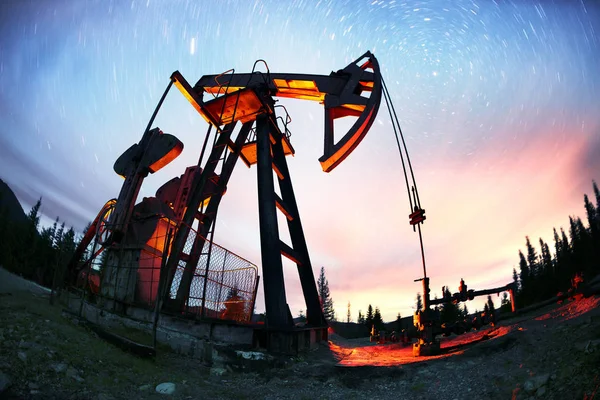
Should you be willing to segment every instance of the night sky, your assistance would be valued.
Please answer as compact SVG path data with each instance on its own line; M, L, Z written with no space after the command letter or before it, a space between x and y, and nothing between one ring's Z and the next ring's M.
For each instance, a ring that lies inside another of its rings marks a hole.
M45 225L58 216L80 232L108 199L117 196L122 180L111 169L116 158L140 137L173 71L179 70L189 82L233 68L248 73L256 59L265 59L271 71L326 74L342 68L369 49L377 56L406 138L427 219L422 229L433 294L448 284L456 292L461 276L475 290L509 283L527 234L536 245L540 237L552 242L552 227L568 226L568 215L585 216L583 193L592 193L592 179L600 180L600 4L593 1L330 1L20 1L0 1L0 178L10 185L27 211L41 195ZM383 103L376 123L356 151L331 174L323 173L317 159L322 154L323 113L321 104L282 99L293 119L290 129L297 156L288 159L314 270L324 265L339 318L345 318L347 301L352 303L352 319L370 303L380 307L385 321L410 314L419 285L412 280L422 276L417 236L408 224L409 207L391 124ZM216 242L260 266L256 182L256 170L237 165L219 212ZM175 162L146 180L141 196L152 196L160 185L196 163L207 124L177 91L172 91L154 125L184 141L185 150ZM294 315L304 308L295 265L285 263L288 302ZM467 303L472 312L480 303ZM260 295L258 311L265 309Z

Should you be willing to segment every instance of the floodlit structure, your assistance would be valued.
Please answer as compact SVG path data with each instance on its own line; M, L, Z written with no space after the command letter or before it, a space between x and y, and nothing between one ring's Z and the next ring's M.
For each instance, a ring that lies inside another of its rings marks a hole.
M192 87L178 71L174 73L140 141L129 148L115 161L114 170L125 179L118 197L106 203L86 234L69 269L72 283L78 280L95 292L103 306L117 310L135 304L169 313L250 323L258 285L258 270L255 265L213 243L218 208L232 173L239 160L249 167L256 165L257 174L262 276L265 298L266 320L259 336L269 349L276 351L302 347L300 342L313 343L327 338L327 323L322 312L286 157L294 154L289 127L291 120L284 106L275 105L275 98L281 97L317 101L324 105L324 149L320 161L323 171L330 172L351 154L368 132L377 114L382 97L391 105L375 56L368 52L344 68L328 75L272 73L264 61L258 60L250 73L239 74L231 70L219 75L205 75ZM184 144L174 136L152 127L154 119L173 83L209 125L197 166L190 166L183 174L168 181L154 195L135 204L144 178L160 170L182 152ZM307 310L307 323L304 329L295 328L287 302L283 276L282 256L296 263ZM277 212L284 214L292 243L280 240ZM348 117L356 118L349 132L334 132L334 120ZM424 217L416 196L414 207L409 194L411 210ZM261 61L267 71L255 71ZM275 179L279 187L279 195L275 188Z

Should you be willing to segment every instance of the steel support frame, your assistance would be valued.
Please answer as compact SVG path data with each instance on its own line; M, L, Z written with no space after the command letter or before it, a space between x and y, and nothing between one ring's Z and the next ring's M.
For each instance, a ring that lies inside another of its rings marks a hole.
M282 143L282 134L276 124L274 115L262 114L257 119L257 172L261 253L267 324L268 329L288 329L293 327L293 322L286 298L283 270L282 251L288 253L289 258L296 262L307 309L307 324L316 327L323 327L327 325L321 308L308 251L301 223ZM277 204L278 200L285 207L288 227L293 249L280 240L277 216ZM273 170L277 172L279 186L282 197L280 200L275 192Z
M168 307L175 311L182 311L188 296L198 261L207 235L214 221L219 204L222 197L223 191L227 184L239 156L240 150L250 131L252 123L246 123L242 127L235 142L233 151L227 157L219 177L218 186L219 190L212 194L203 219L199 225L197 233L177 291L176 299L169 302L170 290L165 291L166 303L170 303ZM168 287L171 287L179 260L186 244L193 222L197 215L199 206L205 194L205 189L210 178L215 171L218 163L222 158L226 148L231 144L230 138L236 124L235 122L228 125L221 131L201 173L196 176L192 185L193 192L189 198L186 211L184 217L177 230L167 265L168 277Z

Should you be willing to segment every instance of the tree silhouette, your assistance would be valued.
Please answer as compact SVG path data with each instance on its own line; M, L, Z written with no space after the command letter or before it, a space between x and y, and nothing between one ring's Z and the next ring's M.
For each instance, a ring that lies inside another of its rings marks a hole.
M532 245L528 236L526 236L527 261L528 264L530 277L533 279L539 274L538 256L536 250Z
M422 310L423 306L422 298L420 292L417 292L416 299L416 311Z
M444 302L441 308L440 315L440 321L443 323L453 323L460 319L461 315L461 311L456 303L455 305L451 300L447 300L449 301ZM451 294L448 288L446 286L445 290L444 297L449 299L451 298Z
M347 309L347 323L350 323L351 321L351 306L350 302L348 302Z
M583 199L587 225L578 216L569 216L568 236L563 227L558 230L553 227L554 256L550 250L549 245L541 237L539 241L539 258L527 235L526 240L527 257L523 256L523 251L519 251L519 265L520 271L517 297L519 308L549 298L559 292L563 292L570 288L572 279L575 274L581 274L590 279L600 272L600 192L597 185L594 181L593 186L597 204L594 206L586 194ZM516 273L513 269L513 281L517 281ZM503 306L507 305L503 301Z
M360 309L358 312L357 324L365 324L365 318Z
M384 329L384 322L381 315L380 310L376 305L376 307L373 316L373 322L372 322L376 329L379 331Z
M373 323L374 315L373 308L371 304L369 304L365 320L365 325L370 329Z
M519 250L519 256L520 262L519 260L520 276L520 285L521 289L519 294L520 294L522 304L528 304L530 299L531 285L530 272L528 264L521 250Z
M324 316L328 321L333 321L335 318L335 312L333 306L333 300L331 297L328 284L328 281L325 276L325 270L322 266L320 273L317 283L318 292Z
M397 315L397 317L395 323L395 329L397 332L401 332L402 328L402 320L401 322L402 317L400 311Z

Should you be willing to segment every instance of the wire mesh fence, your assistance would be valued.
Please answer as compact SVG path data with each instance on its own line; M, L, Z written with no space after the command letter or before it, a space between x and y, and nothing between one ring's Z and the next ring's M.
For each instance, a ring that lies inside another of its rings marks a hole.
M166 280L166 276L160 277L164 256L171 256L167 238L169 230L173 233L178 226L176 222L162 215L156 215L137 220L133 218L130 228L121 243L103 248L96 238L90 242L83 258L81 271L78 275L76 287L96 298L149 309L153 309L160 295L159 290L161 278ZM258 279L258 269L255 265L207 239L202 239L203 245L193 276L185 307L185 314L208 318L246 322L250 322L253 311ZM184 251L184 257L178 256L178 264L168 291L171 298L175 298L186 266L186 255L190 254L194 242L198 236L194 229L190 228Z
M258 268L247 260L204 238L204 243L192 280L186 304L186 312L203 317L213 318L243 322L249 322L253 311L258 279ZM182 259L178 265L170 291L171 298L175 298L186 264ZM184 251L189 254L197 234L191 229Z

